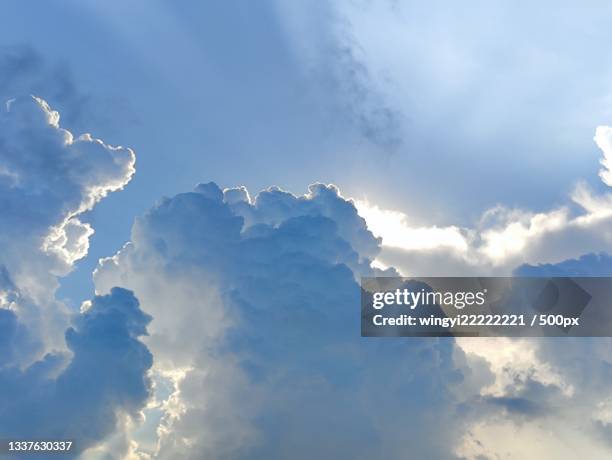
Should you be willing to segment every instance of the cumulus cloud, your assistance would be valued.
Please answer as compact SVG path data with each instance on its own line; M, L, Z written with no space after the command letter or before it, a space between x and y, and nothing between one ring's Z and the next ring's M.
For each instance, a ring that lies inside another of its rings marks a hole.
M115 256L102 260L94 275L98 292L106 292L117 284L134 290L154 318L146 342L156 358L154 375L160 389L146 412L149 419L159 421L145 433L136 431L132 435L139 446L133 453L158 458L198 458L205 455L215 458L339 458L398 458L409 455L431 458L492 458L505 455L536 459L543 452L557 452L556 443L563 438L569 446L557 458L570 458L590 443L594 459L608 456L609 405L606 342L575 340L565 342L528 339L488 339L365 341L359 337L359 323L353 309L359 300L358 276L384 274L371 263L379 254L381 242L370 230L406 227L406 217L344 198L336 187L314 184L303 197L273 187L252 198L244 187L222 190L212 183L198 185L194 191L165 199L134 223L131 240ZM397 242L403 253L440 251L441 263L447 263L449 253L483 273L495 266L496 259L489 249L511 240L507 251L520 256L538 239L549 239L561 224L598 233L607 218L606 199L579 187L574 198L584 211L573 216L571 208L548 216L496 208L482 218L479 231L451 228L419 241ZM609 264L606 255L594 255L552 266L518 268L517 273L604 273ZM522 440L517 445L495 441L502 433ZM541 448L528 450L520 446L540 437ZM427 234L427 228L407 233L413 240ZM406 430L419 442L404 443ZM589 355L588 363L577 358Z
M52 110L44 100L34 97L9 100L0 120L0 141L3 147L0 152L2 199L2 207L11 211L2 222L2 234L9 236L17 234L31 236L34 249L55 255L59 261L69 265L83 256L87 249L86 240L92 229L77 218L110 192L121 189L131 178L134 172L135 155L130 149L109 146L87 134L75 138L72 133L60 127L58 112Z
M5 437L15 439L68 439L75 441L75 456L114 431L120 415L137 417L149 395L150 383L146 373L152 364L152 355L139 339L146 334L146 327L151 318L140 310L138 302L131 292L115 287L108 296L95 296L88 310L74 317L72 326L65 331L66 342L71 355L51 353L23 369L4 356L0 364L0 391L2 395L0 406L0 429ZM25 345L24 328L18 321L14 312L2 308L0 312L0 335L3 339L3 351L19 348Z
M594 459L609 456L609 407L607 341L581 340L488 339L365 341L359 338L358 316L353 314L358 301L358 276L381 274L371 263L379 254L381 242L370 230L406 226L406 217L343 198L336 187L314 184L303 197L273 187L252 198L244 187L222 191L211 183L197 186L195 191L166 199L135 222L130 242L113 257L102 260L95 274L96 288L102 293L119 284L134 290L154 319L147 342L157 359L154 373L162 391L149 408L148 416L158 421L155 437L135 434L138 444L149 448L135 452L155 458L199 458L203 453L213 458L339 458L399 458L408 454L430 458L493 458L503 455L535 459L544 452L557 452L559 458L571 458L588 444ZM602 235L608 218L607 196L597 196L581 185L574 194L574 202L581 205L582 213L568 208L543 215L497 208L482 217L479 231L452 228L423 241L397 242L403 253L439 251L441 263L448 263L448 253L483 274L499 263L493 248L505 248L504 265L557 235L568 238L569 232ZM518 268L517 274L604 274L610 264L604 253L558 264ZM496 442L501 434L521 440L518 444ZM372 226L358 214L385 218ZM539 437L541 446L532 450L521 447ZM403 443L408 429L420 442ZM412 238L426 234L427 228L407 233ZM555 447L562 438L566 444L565 452Z
M245 226L249 227L260 223L276 226L292 217L309 216L322 216L333 220L337 226L338 235L352 246L360 260L371 261L380 253L380 239L374 237L368 227L364 218L355 212L355 203L343 198L338 188L333 185L314 184L309 187L308 193L302 196L296 196L289 192L273 187L259 193L252 204L246 189L225 189L224 194L231 208L245 219ZM241 200L235 198L237 193L242 190L243 195Z
M462 354L451 339L371 341L360 338L359 315L354 314L359 301L358 276L379 273L368 264L377 251L379 241L370 233L355 207L332 186L313 185L305 196L296 196L273 187L251 199L245 189L230 189L223 192L214 184L204 184L192 191L164 200L135 222L130 242L113 257L102 260L95 274L96 289L103 293L117 284L132 289L153 318L147 343L157 360L154 369L157 381L171 387L169 395L155 395L159 403L146 414L160 418L157 443L147 454L160 458L398 458L408 456L447 459L453 457L453 448L460 439L460 404L470 397L471 379Z
M101 441L121 428L125 420L136 417L149 395L148 371L153 358L139 338L144 335L150 318L140 310L137 301L130 292L114 288L109 295L93 299L86 310L72 317L68 309L55 295L59 280L73 268L75 262L87 254L93 227L86 221L85 214L110 192L121 190L134 174L135 157L131 149L110 146L88 134L77 137L60 126L60 116L41 98L29 96L9 99L0 111L0 251L0 390L2 397L0 408L0 430L8 437L27 439L73 438L77 444L76 454ZM0 66L17 65L22 61L7 62L0 53ZM9 86L5 77L0 83L0 93ZM21 63L27 67L30 60Z
M51 109L45 101L37 97L29 96L9 100L0 112L0 208L3 212L0 228L0 263L11 282L0 297L18 299L13 304L22 322L37 331L32 333L53 347L62 347L63 341L61 334L67 323L65 307L54 298L59 276L67 275L75 262L86 255L93 228L81 217L109 193L120 189L128 183L134 173L135 155L130 149L110 146L88 134L76 137L69 131L61 127L59 113Z

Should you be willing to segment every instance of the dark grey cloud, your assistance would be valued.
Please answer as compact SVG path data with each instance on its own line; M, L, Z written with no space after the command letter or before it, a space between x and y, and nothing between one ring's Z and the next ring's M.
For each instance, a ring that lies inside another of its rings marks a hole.
M503 397L490 397L486 399L487 402L502 407L511 413L515 414L519 414L527 416L539 415L542 411L540 405L536 402L525 398L501 396Z

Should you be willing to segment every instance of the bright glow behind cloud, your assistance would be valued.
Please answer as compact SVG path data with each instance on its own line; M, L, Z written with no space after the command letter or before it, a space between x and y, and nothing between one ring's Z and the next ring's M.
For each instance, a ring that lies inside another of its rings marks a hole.
M466 237L459 228L454 226L444 227L411 227L408 223L409 217L402 212L382 209L375 205L371 204L366 200L355 200L354 202L360 215L366 220L368 227L374 234L383 238L383 245L406 250L421 250L425 251L440 248L444 248L464 253L468 248L468 242Z
M365 201L355 201L360 214L364 217L373 233L381 237L383 250L377 261L385 266L394 265L403 272L414 274L420 267L429 275L442 272L446 275L466 274L465 270L475 274L493 269L501 273L508 273L520 263L553 262L582 255L589 252L612 249L612 193L596 195L584 182L579 182L570 196L571 203L547 211L535 213L527 210L509 208L499 205L486 211L478 223L471 228L448 227L410 227L409 216L399 211L382 209ZM612 154L612 128L598 126L594 140L603 152L602 164L608 168ZM606 183L612 178L609 169L600 172L602 180ZM578 207L578 212L572 209Z
M600 126L597 127L594 139L598 146L603 152L604 156L601 162L605 169L600 170L599 174L604 183L612 187L612 128L607 126Z

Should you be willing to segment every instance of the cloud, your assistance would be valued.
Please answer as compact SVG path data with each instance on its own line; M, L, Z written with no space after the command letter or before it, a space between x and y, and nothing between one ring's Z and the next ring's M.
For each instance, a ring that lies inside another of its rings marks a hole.
M457 251L459 253L465 253L468 248L468 235L463 234L462 230L457 226L441 227L411 227L408 223L408 216L402 212L382 209L365 201L356 201L356 206L361 216L363 216L372 232L377 235L384 235L384 246L401 249L409 251L430 250L441 248Z
M598 126L594 139L600 149L602 150L604 157L601 162L605 169L600 170L599 174L601 178L606 185L612 186L612 128L605 126Z
M385 266L396 266L402 273L420 276L493 273L502 275L511 273L515 266L526 263L552 263L591 252L612 249L612 193L608 192L597 194L584 182L578 182L570 196L567 204L545 211L537 212L498 205L486 211L472 227L448 226L411 226L409 216L399 211L382 209L365 201L356 202L360 215L366 218L369 228L382 239L382 250L376 261ZM612 128L598 127L595 139L603 154L602 164L607 166ZM606 182L606 170L602 170L601 177Z
M373 260L380 251L380 239L374 238L363 217L355 212L355 203L344 198L336 186L317 183L309 186L308 193L302 196L296 196L277 187L270 188L259 193L252 204L246 188L242 190L242 199L237 199L235 194L242 189L229 189L224 190L224 196L229 197L230 208L245 219L245 226L249 227L260 223L276 226L292 217L311 216L322 216L333 220L337 226L338 235L348 243L357 253L360 259Z
M0 111L0 207L3 211L0 227L0 388L2 399L0 406L0 429L6 436L27 439L73 438L80 452L117 431L121 432L124 421L137 415L149 396L148 370L153 358L139 338L144 335L150 318L140 310L137 301L130 292L115 288L108 296L97 297L88 303L90 309L74 316L55 295L60 278L72 270L76 261L87 255L93 227L86 221L86 213L109 193L122 189L134 174L135 155L130 149L110 146L88 134L77 137L60 126L60 116L44 100L34 96L9 99ZM24 71L38 65L35 56L20 55L12 61L0 60L0 66L16 66ZM1 84L7 85L7 75Z
M49 341L50 347L62 347L63 341L61 334L67 322L65 307L54 299L59 277L66 275L77 261L86 255L93 228L83 220L84 214L109 193L123 188L130 180L134 172L135 156L131 149L110 146L88 134L77 137L60 126L60 116L42 99L32 96L8 100L0 115L0 206L3 210L3 217L0 223L0 263L12 283L2 296L19 297L21 308L16 308L21 321L30 328L39 330L34 335Z
M514 339L506 338L472 339L460 338L455 343L464 354L473 379L480 382L479 396L463 406L469 414L479 414L465 423L465 431L456 453L467 459L507 457L533 459L551 456L558 458L572 458L587 450L591 458L604 459L610 456L609 386L611 379L609 358L605 351L610 345L610 339ZM473 227L411 227L409 216L401 212L381 209L366 202L358 202L358 209L374 233L382 238L382 250L377 260L410 275L488 275L492 274L532 276L609 276L612 268L608 252L612 247L612 193L596 193L583 182L578 182L566 205L539 212L497 206L487 211ZM599 127L594 138L603 153L601 179L607 184L611 129Z
M612 376L608 352L611 342L609 338L505 339L491 339L482 340L458 339L458 345L463 349L472 368L479 359L484 359L493 375L490 385L482 387L483 403L470 408L479 411L480 418L467 423L467 432L457 452L467 459L507 457L533 459L551 456L562 459L574 458L582 452L588 452L589 458L604 459L610 457L609 421L606 414L610 399L609 388Z
M495 437L512 435L531 442L539 434L553 441L567 437L559 422L551 433L543 433L536 424L550 421L550 406L568 404L568 412L551 413L564 423L584 416L607 431L606 399L585 400L585 392L574 390L582 381L572 364L555 355L566 348L546 349L530 341L504 346L498 357L499 342L471 350L462 341L441 340L367 344L349 333L355 327L351 314L358 276L379 272L371 268L375 257L411 273L440 269L464 273L511 269L521 262L555 261L609 246L609 197L578 186L568 205L540 213L497 206L473 227L411 225L407 215L356 202L364 221L335 187L316 184L302 197L273 187L252 200L244 187L222 191L213 184L199 186L194 193L167 199L135 223L131 240L117 256L104 261L95 278L99 291L106 292L116 285L132 287L155 318L147 342L155 354L156 396L149 402L148 423L159 418L159 457L188 456L204 452L220 457L268 456L279 457L319 456L391 457L409 454L447 459L468 425L488 456L507 450L519 456L520 447L504 445ZM74 159L77 147L55 150L56 142L39 149L21 149L38 162L22 166L22 175L32 174L27 190L34 190L38 203L15 201L2 232L2 277L0 322L7 335L5 361L45 367L35 356L48 348L46 333L33 327L27 313L64 307L52 297L58 277L66 273L87 251L92 230L84 211L108 192L121 188L130 178L128 149L115 150L86 136L71 142L104 153L105 160L90 166ZM361 71L354 55L348 54L347 75L356 70L356 87L344 89L365 116L362 128L383 145L397 135L394 115L371 104L360 80L373 74ZM107 443L96 448L144 453L126 434L132 429L120 416L91 436ZM20 176L1 159L0 178L3 197L19 186ZM48 125L55 134L63 133L49 107L42 123L28 114L21 125ZM130 432L141 446L150 441L154 452L158 438ZM6 117L27 112L18 100L12 103ZM326 329L314 320L320 316L344 326ZM39 65L20 57L10 63L18 69ZM407 430L421 441L414 446L403 444ZM62 364L50 363L55 378L69 358L62 358ZM81 173L101 188L84 186L78 177ZM339 433L333 446L316 440L327 440L330 432ZM146 370L146 353L142 353L135 367ZM122 155L126 163L115 169L114 154ZM21 144L38 139L35 133L18 139ZM581 447L591 431L583 438L570 438ZM134 406L141 407L143 399L135 393ZM599 353L588 366L604 362ZM60 321L47 330L63 331ZM58 184L71 187L64 196ZM109 439L111 425L119 428ZM383 237L381 258L380 241L372 233ZM585 412L573 412L581 404ZM273 438L287 442L274 445Z
M506 409L506 416L485 413L482 419L473 423L459 450L467 459L488 458L504 455L530 459L552 456L556 458L573 458L581 452L589 452L589 458L604 459L610 457L611 436L609 412L611 394L609 388L612 381L612 369L608 351L612 342L610 338L566 338L552 339L459 339L458 344L466 354L469 363L476 359L484 359L493 375L490 385L483 387L481 393L486 400ZM560 276L610 276L612 272L612 259L608 253L593 253L552 264L522 265L514 270L514 275L543 277ZM513 439L512 443L504 442L506 438Z
M129 181L134 173L135 155L130 149L110 146L88 134L75 138L72 133L60 127L58 112L52 110L44 100L32 96L8 101L0 119L0 142L3 147L0 153L1 174L0 185L2 207L7 210L0 226L2 242L20 234L30 248L28 252L40 252L55 259L56 265L52 270L63 275L73 262L84 256L87 249L87 238L92 232L91 228L79 220L79 216L90 209L109 193L123 188ZM4 261L11 272L19 272L20 268L16 260ZM4 252L10 252L9 244L3 243Z
M138 302L131 292L115 287L108 296L95 296L88 310L74 317L72 326L65 331L67 346L72 355L51 353L24 369L6 362L0 363L0 391L2 395L0 406L0 429L5 437L15 439L69 439L75 442L75 456L113 432L122 413L136 418L149 396L150 382L146 374L152 363L152 355L139 339L146 334L146 327L151 318L140 310ZM2 308L0 312L0 337L10 342L2 351L23 346L23 325L19 324L14 312Z
M154 372L160 387L170 387L170 393L156 395L157 404L146 415L161 417L153 450L145 452L156 458L395 458L411 456L450 459L461 436L460 404L470 396L471 381L461 353L451 339L372 341L360 338L359 315L354 314L360 298L357 276L378 273L369 267L370 257L376 254L379 241L369 232L353 203L343 198L336 187L316 184L302 197L274 188L262 192L251 201L245 188L222 191L213 183L162 201L135 222L130 242L113 257L102 260L95 274L96 289L103 293L117 284L133 290L153 319L146 342L156 358Z
M609 456L607 407L610 399L608 361L604 352L608 341L572 340L565 342L528 339L448 340L387 343L361 341L351 308L358 303L356 277L379 273L372 263L376 259L389 266L409 267L411 274L431 275L433 270L467 274L511 273L517 262L528 260L558 260L566 254L582 254L588 249L610 245L611 195L597 194L581 183L576 186L568 205L540 213L497 206L485 213L474 227L410 227L406 215L342 197L337 187L314 184L303 197L273 187L252 198L244 187L221 191L214 183L200 185L192 192L166 199L134 223L131 241L113 257L102 260L94 279L100 293L118 284L134 290L154 317L148 342L157 360L155 379L173 390L159 397L151 413L160 419L156 438L143 453L158 458L195 458L203 452L214 458L279 457L400 457L408 452L395 426L409 427L422 440L409 451L431 458L477 458L510 455L535 458L565 438L569 447L559 458L569 458L590 442L594 459ZM556 265L522 266L516 273L604 274L607 269L607 255L590 255ZM495 442L502 432L528 443L541 434L543 448L527 451L516 445ZM392 368L396 373L387 391L374 376L389 376ZM415 398L417 393L438 424L433 427ZM326 435L337 424L346 430L331 443ZM434 357L437 368L433 370L424 356ZM290 439L292 443L272 443L272 439ZM542 423L550 426L545 436L541 431ZM359 443L368 432L369 445ZM321 413L333 414L323 421Z
M583 255L576 259L570 259L554 264L543 264L533 265L525 264L520 266L515 269L514 274L518 276L544 276L548 277L563 276L612 276L612 256L606 253L592 253Z
M589 443L594 459L609 456L607 406L610 397L606 341L514 339L457 339L366 341L359 337L359 318L352 313L359 300L357 277L381 272L371 267L381 243L358 212L365 204L345 199L336 187L314 184L303 197L273 187L252 198L244 187L222 190L212 183L200 185L192 192L165 199L134 223L131 240L115 256L102 260L94 276L97 290L104 293L118 284L134 290L153 319L146 342L157 360L152 374L160 389L146 411L147 418L160 421L145 432L133 430L130 438L138 445L133 454L162 459L180 456L184 458L287 458L400 458L410 455L431 458L493 458L504 455L536 458L544 452L554 452L561 438L570 447L557 458L569 458ZM516 253L556 231L554 219L496 208L480 221L483 230L527 241ZM414 252L440 251L440 258L454 252L466 263L465 254L471 252L489 265L472 265L481 270L494 265L485 248L495 240L457 229L469 246L450 244L443 238L411 243ZM576 200L584 203L582 214L561 213L568 227L605 223L605 198L579 193ZM370 204L368 219L381 214L391 220L376 228L388 229L393 222L406 225L403 215L387 214ZM605 269L606 256L588 256L584 262ZM539 436L543 441L540 449L522 449L523 445ZM495 440L502 433L522 441L516 445Z

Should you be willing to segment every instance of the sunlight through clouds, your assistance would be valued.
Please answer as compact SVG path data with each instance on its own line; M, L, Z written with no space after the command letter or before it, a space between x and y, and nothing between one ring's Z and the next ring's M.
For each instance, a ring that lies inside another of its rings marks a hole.
M392 247L407 250L421 250L426 251L432 249L443 248L463 253L468 250L468 240L459 228L454 226L446 227L410 227L408 223L410 217L399 211L388 210L382 209L375 205L371 204L366 200L353 200L359 213L366 221L370 230L377 236L382 237L384 246Z

